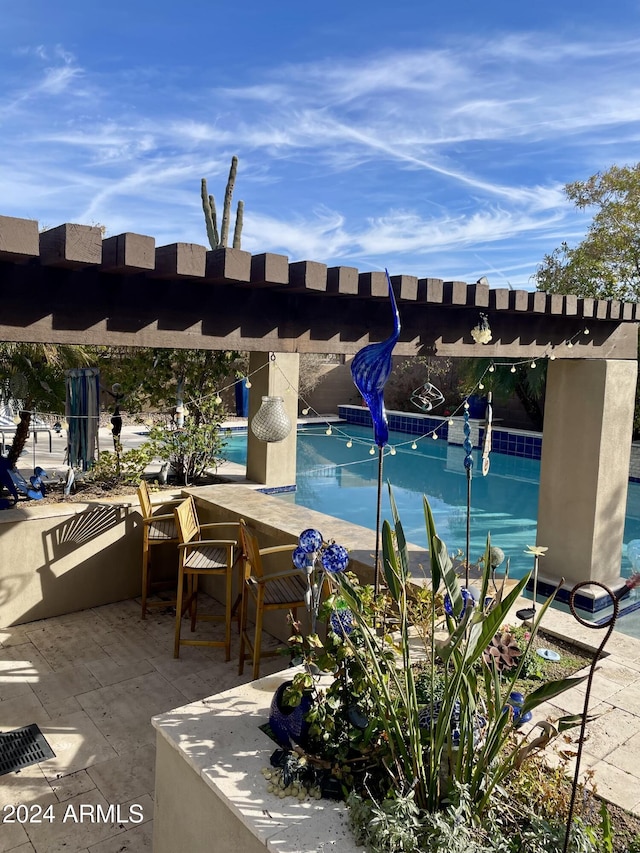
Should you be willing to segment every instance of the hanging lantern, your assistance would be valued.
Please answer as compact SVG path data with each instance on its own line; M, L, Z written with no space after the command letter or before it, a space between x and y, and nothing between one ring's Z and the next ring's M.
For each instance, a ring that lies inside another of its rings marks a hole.
M492 333L489 324L488 318L486 314L480 312L480 318L479 322L471 331L471 335L476 343L487 344L492 340Z
M292 425L284 406L284 398L277 396L263 396L260 409L251 421L251 429L253 433L259 440L271 443L283 441L291 431Z

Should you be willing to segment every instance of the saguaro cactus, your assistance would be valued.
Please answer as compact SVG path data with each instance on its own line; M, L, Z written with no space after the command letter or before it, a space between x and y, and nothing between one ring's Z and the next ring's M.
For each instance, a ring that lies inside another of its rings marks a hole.
M225 192L222 221L220 231L218 233L216 205L213 195L208 194L206 178L201 180L201 197L208 238L212 249L226 247L228 243L231 205L237 169L238 159L233 155ZM239 200L237 208L233 241L233 248L241 248L241 235L243 223L244 202Z

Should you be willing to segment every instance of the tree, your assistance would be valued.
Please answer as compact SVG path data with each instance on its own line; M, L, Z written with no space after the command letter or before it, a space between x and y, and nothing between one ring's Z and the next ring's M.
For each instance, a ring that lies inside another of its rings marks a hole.
M0 343L0 380L3 384L2 392L6 400L18 401L21 407L19 413L20 419L12 445L7 454L9 465L15 467L28 437L33 412L37 410L48 412L60 412L64 409L65 393L65 369L89 365L91 358L88 349L80 346L28 343Z
M640 163L631 166L614 166L583 181L576 181L565 186L565 195L581 210L595 208L593 220L583 241L572 249L566 242L545 257L535 276L538 289L550 292L572 294L587 297L640 301Z
M540 290L589 297L636 302L640 300L640 162L632 166L614 166L583 181L576 181L565 186L565 193L578 209L595 208L595 213L584 240L572 249L565 241L543 260L535 275L537 285ZM637 390L634 420L634 438L640 434L640 394Z
M492 359L463 359L460 371L463 393L467 394L477 387L478 382L482 379L486 391L491 391L497 401L506 401L514 396L518 398L534 429L542 432L544 416L544 397L546 377L546 362L542 360L536 364L536 368L532 368L530 364L536 362L514 363L507 359L501 360L493 372L489 372ZM509 365L516 368L514 372Z

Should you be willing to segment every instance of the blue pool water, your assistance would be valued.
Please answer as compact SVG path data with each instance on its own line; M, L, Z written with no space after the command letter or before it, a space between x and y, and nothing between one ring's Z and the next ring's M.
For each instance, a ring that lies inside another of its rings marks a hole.
M372 434L371 428L348 424L333 428L332 436L325 435L326 426L299 429L297 448L297 489L293 499L298 504L375 530L378 455L371 456ZM466 499L467 489L462 447L448 445L446 441L426 439L419 442L416 450L411 449L412 439L406 433L390 432L389 444L396 447L396 455L384 454L383 478L391 482L407 539L426 548L422 494L428 495L438 531L450 551L465 550ZM520 577L532 568L532 559L523 553L527 545L535 545L540 466L539 460L492 453L489 474L482 478L476 454L472 484L470 557L475 562L484 552L487 534L491 534L491 543L500 547L510 559L511 577ZM640 484L630 482L624 540L640 539ZM226 459L246 463L246 433L231 436L224 453ZM391 518L386 487L383 496L383 518ZM630 574L630 565L623 557L622 574ZM353 447L347 448L348 437L353 438ZM331 539L331 530L322 533Z

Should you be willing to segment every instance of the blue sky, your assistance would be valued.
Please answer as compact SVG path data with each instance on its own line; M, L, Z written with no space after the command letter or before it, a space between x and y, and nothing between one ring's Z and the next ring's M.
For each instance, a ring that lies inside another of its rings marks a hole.
M538 262L565 239L574 244L583 237L591 215L578 213L563 197L563 185L609 167L637 162L640 133L640 1L544 0L528 5L513 2L332 0L302 2L117 0L98 6L77 0L0 0L0 214L37 219L48 227L67 222L105 224L109 235L129 231L155 236L158 245L179 241L207 244L199 195L201 177L221 201L232 153L240 159L235 198L245 200L244 248L372 270L472 281L485 274L493 286L529 287Z

